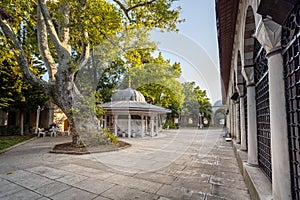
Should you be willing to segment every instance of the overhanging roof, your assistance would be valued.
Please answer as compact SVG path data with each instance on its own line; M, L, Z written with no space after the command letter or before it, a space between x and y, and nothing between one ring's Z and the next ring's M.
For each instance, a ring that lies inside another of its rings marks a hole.
M132 112L149 113L164 114L172 112L168 109L158 106L146 103L147 102L129 101L111 101L113 102L104 103L99 105L99 107L102 107L105 111L120 112Z
M285 20L288 15L296 4L297 4L298 0L275 0L277 1L271 0L261 0L259 5L258 8L257 13L261 14L263 16L269 16L271 17L273 21L277 22L278 24L282 24Z
M227 92L228 88L230 73L232 54L236 23L237 15L239 0L216 0L216 10L217 24L218 38L219 48L220 66L220 70L221 74L223 102Z

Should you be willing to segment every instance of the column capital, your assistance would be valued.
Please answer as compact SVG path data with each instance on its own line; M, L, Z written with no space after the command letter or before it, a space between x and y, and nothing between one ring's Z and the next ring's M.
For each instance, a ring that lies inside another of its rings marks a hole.
M238 94L239 92L239 97L243 97L244 95L244 84L242 83L237 83L236 87Z
M266 56L271 56L275 54L280 53L281 47L281 32L282 28L279 24L268 18L263 18L265 19L261 19L259 23L255 33L254 36L264 48L267 52L268 55Z
M254 74L254 65L249 65L247 66L243 66L242 71L242 73L246 81L247 85L255 85Z

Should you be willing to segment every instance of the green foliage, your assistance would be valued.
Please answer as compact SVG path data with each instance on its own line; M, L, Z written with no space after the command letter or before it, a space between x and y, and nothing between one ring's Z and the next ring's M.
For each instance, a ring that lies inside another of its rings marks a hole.
M203 113L205 118L209 119L211 117L212 109L210 102L205 90L201 90L199 86L196 86L194 82L186 82L182 84L183 88L182 93L183 93L185 97L184 102L182 109L182 114L192 114L196 116L200 115L199 114L199 113Z
M95 145L94 143L95 141L96 143L97 144L113 144L117 145L119 142L117 136L113 135L115 134L110 133L108 129L102 129L97 133L92 136L92 137L94 140L94 142L92 140L93 145Z
M31 139L34 135L27 135L23 136L0 136L0 150L2 150L10 147L27 140Z
M176 116L178 113L183 103L184 96L181 92L182 88L181 83L177 80L181 75L181 68L179 63L170 64L170 60L164 60L161 53L156 57L151 56L150 52L136 51L134 53L136 59L132 64L127 75L126 76L127 80L131 83L131 87L138 90L144 95L147 102L151 104L155 104L172 110L172 115Z
M126 69L123 61L119 59L113 62L106 67L104 67L103 71L99 80L98 83L96 90L97 90L97 98L99 103L112 101L111 100L111 96L116 92L116 88L119 88L119 86L124 75L126 71Z
M0 62L0 109L16 108L24 111L34 109L39 105L42 106L45 104L48 99L44 92L36 87L35 87L28 83L23 79L22 74L15 61L13 57L10 59ZM37 76L41 76L45 72L42 68L36 67L32 67L32 71L33 70Z
M177 125L172 121L166 121L166 122L163 126L164 129L178 129L178 125Z
M17 135L21 132L20 131L19 127L18 127L14 125L11 125L7 126L0 126L0 135L2 136Z

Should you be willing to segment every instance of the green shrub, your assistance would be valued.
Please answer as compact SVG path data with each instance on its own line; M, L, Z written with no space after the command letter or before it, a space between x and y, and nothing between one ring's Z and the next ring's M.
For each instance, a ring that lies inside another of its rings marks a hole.
M163 126L164 129L177 129L178 128L178 124L177 126L174 122L170 121L167 121Z
M93 139L95 139L96 143L99 144L113 144L117 145L119 142L117 136L113 135L115 134L110 133L108 129L106 128L107 129L102 129L97 133L93 135Z

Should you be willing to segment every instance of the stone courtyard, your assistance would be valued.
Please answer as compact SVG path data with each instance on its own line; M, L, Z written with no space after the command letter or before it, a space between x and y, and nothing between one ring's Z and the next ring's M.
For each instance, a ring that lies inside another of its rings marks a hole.
M66 136L38 138L32 141L28 142L0 155L0 199L93 199L97 200L112 199L128 200L135 199L158 199L162 200L173 199L251 199L241 174L230 142L225 142L222 130L179 129L163 131L160 135L154 138L141 138L121 139L133 145L129 148L112 152L88 154L84 155L54 154L49 152L55 144L71 140Z

